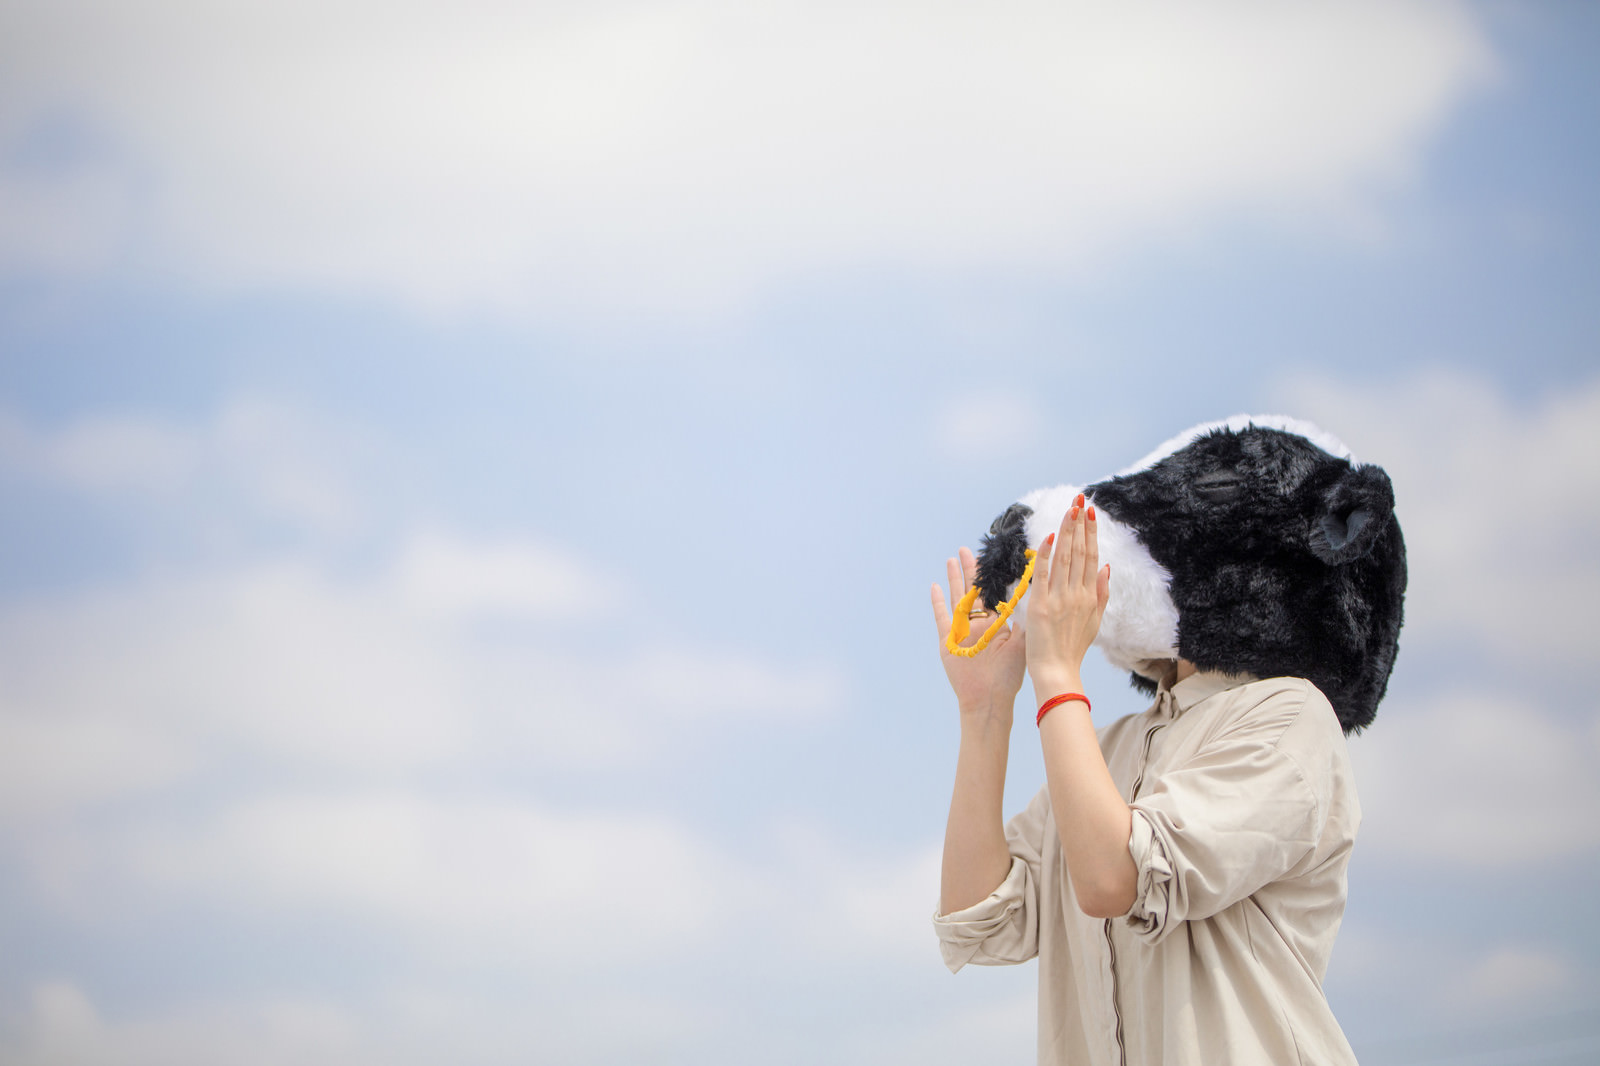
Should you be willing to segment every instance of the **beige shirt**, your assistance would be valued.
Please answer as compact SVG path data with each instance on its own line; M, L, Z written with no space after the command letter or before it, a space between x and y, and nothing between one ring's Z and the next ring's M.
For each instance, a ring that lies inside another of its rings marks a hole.
M1137 897L1127 915L1110 921L1090 918L1076 907L1048 795L1044 789L1006 828L1013 865L993 895L969 908L933 919L949 968L1040 960L1038 1062L1076 1066L1352 1064L1356 1061L1320 989L1346 899L1346 869L1360 814L1344 737L1331 705L1310 682L1286 677L1264 681L1201 672L1160 691L1150 710L1118 720L1099 733L1110 773L1133 809L1130 850L1138 871Z

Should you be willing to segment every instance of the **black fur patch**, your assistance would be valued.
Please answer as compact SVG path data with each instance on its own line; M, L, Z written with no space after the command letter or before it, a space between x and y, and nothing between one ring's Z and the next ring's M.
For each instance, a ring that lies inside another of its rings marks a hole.
M1171 596L1179 612L1178 653L1202 668L1266 677L1293 676L1309 679L1330 699L1346 733L1370 725L1386 688L1397 650L1406 578L1404 543L1393 510L1393 490L1385 471L1331 456L1297 434L1251 426L1243 431L1216 430L1142 471L1089 486L1085 494L1108 515L1132 529L1156 561L1172 573ZM1144 689L1152 683L1135 675L1135 685Z
M980 547L976 577L976 581L986 605L992 609L1008 599L1011 587L1020 579L1027 565L1026 552L1028 547L1025 529L1026 521L1033 513L1032 509L1020 503L1012 505L993 522Z

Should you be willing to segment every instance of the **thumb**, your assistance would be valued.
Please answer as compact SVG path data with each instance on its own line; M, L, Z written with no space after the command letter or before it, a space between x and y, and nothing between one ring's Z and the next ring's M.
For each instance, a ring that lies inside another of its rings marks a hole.
M951 616L949 607L946 602L943 589L936 583L931 586L932 609L937 630L941 642L945 639L951 626Z

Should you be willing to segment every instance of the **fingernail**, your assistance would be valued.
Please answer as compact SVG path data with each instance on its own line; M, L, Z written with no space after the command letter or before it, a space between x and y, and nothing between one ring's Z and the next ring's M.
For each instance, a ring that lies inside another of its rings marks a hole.
M1096 512L1093 505L1089 505L1087 513L1089 522L1096 522Z
M1077 506L1074 506L1070 515L1070 519L1075 522L1077 521L1080 515L1081 508Z
M1047 548L1053 545L1056 534L1053 532L1048 535L1043 545Z
M1083 493L1079 493L1075 500L1075 507L1081 507L1085 501L1085 497Z

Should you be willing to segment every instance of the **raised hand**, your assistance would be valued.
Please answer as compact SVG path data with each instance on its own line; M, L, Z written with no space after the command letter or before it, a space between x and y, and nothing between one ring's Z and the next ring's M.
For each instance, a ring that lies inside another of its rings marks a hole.
M947 559L949 597L937 583L931 587L932 608L938 632L940 657L963 714L986 714L1003 717L1008 725L1025 672L1025 641L1022 633L1008 624L998 632L985 650L972 658L951 655L944 645L951 626L951 610L971 586L976 574L976 561L969 548L961 547L958 558ZM989 613L973 619L972 631L964 643L966 647L977 641L992 618Z
M1083 494L1079 494L1057 532L1050 535L1039 549L1032 586L1026 599L1028 639L1026 651L1027 670L1041 699L1062 691L1077 691L1082 659L1096 636L1109 596L1110 568L1099 566L1096 516L1092 505L1086 507Z

